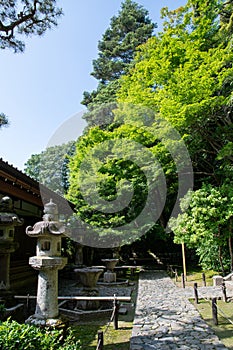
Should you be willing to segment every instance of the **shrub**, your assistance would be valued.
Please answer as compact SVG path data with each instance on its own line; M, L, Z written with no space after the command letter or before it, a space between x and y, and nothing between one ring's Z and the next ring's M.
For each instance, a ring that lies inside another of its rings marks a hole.
M20 324L15 321L8 320L4 322L0 322L0 349L5 350L60 350L81 350L80 342L74 338L74 334L71 328L67 328L65 339L63 337L63 331L54 329L42 328L31 325L25 324Z

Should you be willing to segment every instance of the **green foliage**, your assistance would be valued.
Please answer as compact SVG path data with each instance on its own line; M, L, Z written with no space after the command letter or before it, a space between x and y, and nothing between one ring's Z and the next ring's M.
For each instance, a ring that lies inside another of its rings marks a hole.
M217 158L222 149L233 142L232 123L232 81L233 75L232 58L232 43L221 36L219 16L222 9L222 1L196 1L192 0L183 7L173 11L163 10L163 15L166 19L164 23L164 31L157 36L148 40L146 44L141 45L129 72L120 79L121 86L118 92L118 102L124 102L146 106L154 110L161 118L169 121L182 135L186 143L193 161L194 171L198 173L198 177L207 175L212 178L215 183L220 184L224 173L231 178L233 174L229 162L230 158Z
M132 223L124 237L124 242L129 243L138 238L137 232L145 232L155 229L154 233L163 232L176 201L178 186L177 173L182 173L183 169L187 170L187 165L190 160L182 139L179 135L165 120L161 120L152 110L143 107L124 104L106 111L111 111L113 122L107 128L93 127L87 131L85 135L79 138L76 144L76 151L70 162L70 186L66 197L75 204L78 215L82 221L91 226L96 228L96 233L101 230L101 236L113 234L116 227L120 229L126 225ZM146 211L145 222L140 221L139 216ZM162 229L155 225L159 217ZM98 118L104 117L105 107L103 107L103 117L99 110ZM162 212L166 200L166 209ZM157 215L161 209L162 214ZM154 227L150 226L152 221ZM158 237L163 235L159 233Z
M232 179L232 146L233 142L232 123L232 79L233 75L232 60L232 46L231 41L227 41L222 33L220 17L231 3L225 4L221 1L191 0L183 7L170 12L166 7L162 11L164 22L164 31L157 36L150 39L140 47L129 72L120 79L121 86L118 92L118 101L135 105L142 105L150 108L163 120L167 120L180 132L188 147L196 174L196 187L200 187L200 182L209 183L208 187L204 187L193 193L190 209L172 221L176 243L184 242L190 246L195 247L203 266L216 268L216 260L221 268L232 269L231 234L231 217L232 213L231 190L228 184ZM174 182L174 173L172 169L172 164L166 154L163 144L157 142L155 146L165 165L166 175L171 174L170 182ZM126 120L137 121L136 117L125 111L117 114L116 120L122 124ZM181 204L186 207L190 199L186 197ZM154 132L158 132L158 128L154 128Z
M176 242L183 242L195 247L203 265L216 268L215 261L224 270L226 266L231 270L233 263L231 244L231 190L229 184L233 179L232 151L233 139L232 108L233 62L231 25L232 15L232 1L209 0L189 0L186 5L173 11L163 8L164 31L151 38L137 48L137 53L126 69L122 68L123 74L115 74L112 66L100 56L101 60L96 60L94 76L100 80L101 87L91 95L86 94L87 105L91 113L86 115L90 126L101 125L101 127L92 129L78 141L76 154L71 163L71 186L68 195L70 200L74 200L81 215L90 223L114 225L126 220L127 214L121 211L119 216L100 216L97 207L86 207L85 201L80 194L80 186L81 180L79 170L85 157L96 145L111 140L120 140L124 137L138 142L152 151L162 166L167 179L168 195L164 212L168 218L174 201L174 195L177 190L177 164L183 164L183 152L179 153L178 140L173 141L169 136L171 130L163 121L168 121L181 135L180 145L185 140L191 157L194 170L197 191L193 193L190 209L173 221ZM140 185L136 190L135 204L143 202L143 196L146 188L142 186L143 179L136 168L131 168L132 164L108 158L103 167L98 168L99 193L107 201L115 200L117 184L122 178L114 173L122 174L125 168L134 180L138 177ZM112 113L112 108L105 104L105 112L101 114L101 108L96 109L95 100L97 105L102 102L115 100L115 92L117 95L118 107ZM95 178L90 176L86 178L86 186L90 185L90 195ZM185 198L181 204L187 209L189 199ZM99 47L104 50L103 54L109 54L105 44ZM147 109L145 113L140 109L141 105ZM117 148L121 147L120 142L116 142ZM112 74L108 74L109 66ZM109 86L109 91L103 90ZM141 190L142 196L137 195ZM148 129L153 136L149 135ZM107 31L106 35L112 33Z
M73 331L69 328L67 331L67 335L63 339L63 331L54 329L42 328L37 327L32 325L20 324L15 321L11 321L8 319L7 321L0 323L0 348L3 350L38 350L36 349L45 350L49 349L54 350L76 350L81 349L80 342L75 339Z
M148 191L145 176L141 169L134 162L130 160L130 153L122 155L122 135L126 130L118 130L114 132L110 132L102 130L96 127L92 129L78 141L75 155L71 161L70 166L70 187L68 193L68 199L72 201L76 206L79 216L82 220L93 227L102 228L102 235L108 236L112 234L112 229L123 226L128 223L135 220L138 214L145 203ZM134 232L130 232L124 237L129 244L129 239L128 235L133 236ZM134 137L139 136L135 129ZM87 198L94 198L92 203ZM133 197L129 194L133 191ZM130 198L129 202L125 199ZM117 136L117 132L121 134ZM85 198L82 194L85 193Z
M221 271L225 274L225 271L231 271L231 261L228 249L227 243L225 240L225 244L222 244L221 249L221 265L220 262L219 251L219 247L218 243L214 240L212 240L205 244L205 249L203 249L203 245L201 243L200 246L196 248L196 253L199 258L199 262L202 268L202 269L209 270L213 269L217 271Z
M130 0L126 0L122 3L121 10L118 15L113 17L110 22L110 27L107 29L98 45L98 48L100 52L98 59L93 61L93 67L94 69L92 75L103 83L113 80L118 79L126 69L128 65L133 59L135 48L144 42L150 37L155 26L148 17L148 12L136 3Z
M68 199L74 203L82 219L93 226L103 227L103 234L109 234L111 231L111 227L119 227L136 218L147 197L147 189L145 176L143 172L134 162L130 160L130 150L128 156L122 148L123 137L131 132L131 136L136 140L140 139L142 141L143 137L139 131L138 133L136 128L124 126L112 132L102 130L98 128L93 128L84 136L77 141L76 152L70 163L70 185L68 193ZM108 208L108 213L104 213L95 203L91 205L83 198L81 188L85 190L86 197L95 197L94 190L97 184L98 187L96 195L103 199L103 208ZM124 199L131 190L133 186L134 194L129 205L124 205ZM122 198L117 211L115 200L117 197ZM92 154L93 149L97 150ZM154 176L156 177L156 168ZM115 155L116 151L119 156Z
M4 314L5 310L5 304L0 304L0 321L2 318L1 318Z
M233 28L233 1L231 0L227 1L225 1L222 5L222 7L220 13L221 32L222 37L225 37L225 40L232 40Z
M0 130L1 128L1 127L9 125L8 117L3 113L0 113Z
M110 102L102 104L98 105L98 103L93 109L88 112L85 113L85 119L88 125L84 131L84 133L90 129L92 127L98 126L102 129L106 128L114 122L114 118L113 109L117 107L115 102Z
M32 155L25 165L25 173L42 184L46 186L50 189L62 195L67 192L69 184L68 178L69 176L69 171L68 166L69 158L74 152L74 148L75 143L72 141L68 143L58 146L49 147L44 151L39 154Z
M171 226L174 233L174 243L184 243L190 247L195 247L197 253L200 258L200 262L203 268L215 268L219 269L221 265L222 270L231 269L232 259L231 245L232 231L233 203L233 191L231 185L225 184L218 188L208 185L203 185L202 188L191 193L182 200L181 206L186 206L186 202L190 200L189 209L179 215L177 219L171 219ZM229 252L226 251L229 243ZM191 202L189 197L191 194Z
M132 0L126 0L121 4L121 9L117 16L113 16L110 22L110 26L103 35L102 40L98 43L99 54L97 59L93 60L93 72L91 73L99 82L97 89L91 92L84 92L84 97L82 104L88 107L89 112L102 104L116 101L116 93L119 88L118 80L120 76L126 73L134 56L136 48L143 43L145 43L150 36L151 38L155 26L148 17L148 11ZM98 125L98 122L93 119L93 115L90 113L86 113L84 117L91 126Z
M42 35L49 29L57 25L57 20L62 14L62 10L56 6L56 0L6 0L0 2L0 48L3 49L9 48L14 50L14 52L23 52L26 44L18 38L33 35Z

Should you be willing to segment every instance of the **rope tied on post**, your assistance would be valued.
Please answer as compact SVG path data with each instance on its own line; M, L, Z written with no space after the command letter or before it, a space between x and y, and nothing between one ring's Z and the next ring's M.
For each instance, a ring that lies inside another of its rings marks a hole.
M98 331L98 341L96 350L103 350L104 340L103 335L103 331Z
M114 293L113 308L113 309L110 319L107 324L106 328L104 332L104 334L106 334L109 328L111 323L114 319L116 310L115 305L114 307L116 300L116 296Z
M213 321L215 325L218 325L218 313L220 313L229 323L233 325L233 322L225 313L217 304L217 298L215 297L213 297L211 303L210 300L205 297L206 296L201 295L200 298L204 300L211 305L212 309L212 313ZM226 287L224 282L222 286L223 293L224 293L225 290L225 294L226 292ZM223 297L224 302L227 302L227 296L225 301L224 295L223 294Z
M113 310L110 318L108 322L104 332L102 331L98 331L98 342L96 350L103 350L104 336L108 331L109 328L112 321L114 321L114 329L117 330L118 330L118 317L119 307L119 303L117 299L116 294L114 294L113 306Z

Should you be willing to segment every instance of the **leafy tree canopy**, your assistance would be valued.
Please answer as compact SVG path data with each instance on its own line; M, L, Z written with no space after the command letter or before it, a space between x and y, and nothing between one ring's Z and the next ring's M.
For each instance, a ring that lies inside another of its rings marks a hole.
M146 44L140 46L133 65L128 74L121 77L121 87L118 93L119 101L142 105L149 107L158 113L158 115L172 123L179 131L187 143L197 173L213 177L222 175L223 163L217 161L218 153L232 141L232 79L233 75L232 58L232 46L230 41L226 42L221 33L220 14L224 7L223 2L217 1L187 1L187 5L174 11L163 10L163 14L166 18L164 25L164 30L159 36L149 39Z
M0 2L0 48L3 49L9 48L14 50L14 52L20 52L24 51L25 45L23 38L24 36L37 35L42 35L49 29L57 25L57 20L62 14L62 10L56 6L56 0L5 0Z
M144 107L134 106L124 104L112 109L113 118L114 122L107 128L93 127L88 130L85 135L79 138L76 144L76 151L69 164L70 170L70 186L66 197L75 204L78 216L82 221L93 228L91 232L98 233L102 236L113 236L112 241L117 236L124 238L124 242L130 243L147 231L153 230L158 219L163 230L158 231L163 233L172 210L175 204L178 190L177 172L187 171L187 165L189 158L184 151L183 141L175 131L169 125L166 121L157 120L154 112ZM130 223L130 229L124 231L124 227ZM139 216L144 214L145 222ZM185 175L186 182L189 186L189 181ZM167 205L164 211L165 200ZM124 118L124 124L120 119Z
M231 0L229 0L224 2L221 8L220 15L221 30L223 35L226 37L226 40L232 39L231 37L233 33L233 1Z
M39 154L35 154L31 156L25 165L25 173L50 189L56 192L61 195L63 195L67 192L69 184L68 178L69 174L68 166L69 158L74 152L74 142L70 142L59 146L49 147L44 151Z
M200 262L203 268L214 268L221 269L225 273L225 269L232 270L233 263L232 248L232 228L233 206L233 193L232 186L226 183L217 188L210 185L203 185L201 189L195 191L184 198L181 205L186 205L186 200L190 201L189 197L191 194L191 201L187 210L176 219L171 219L171 225L175 235L175 243L185 243L190 247L195 247L196 251L200 258Z

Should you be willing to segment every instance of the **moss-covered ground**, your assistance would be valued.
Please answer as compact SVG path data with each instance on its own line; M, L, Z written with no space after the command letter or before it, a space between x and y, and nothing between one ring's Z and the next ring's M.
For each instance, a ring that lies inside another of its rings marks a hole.
M94 320L88 324L75 324L72 326L76 333L77 337L81 342L81 346L83 350L95 350L98 342L97 335L98 337L98 331L103 331L104 335L104 349L109 350L129 350L130 342L132 331L135 310L135 306L137 295L138 272L132 277L129 274L125 277L135 284L134 290L131 296L131 303L132 307L129 307L126 315L119 315L118 330L114 330L114 326L112 321L109 325L109 319L101 320Z

